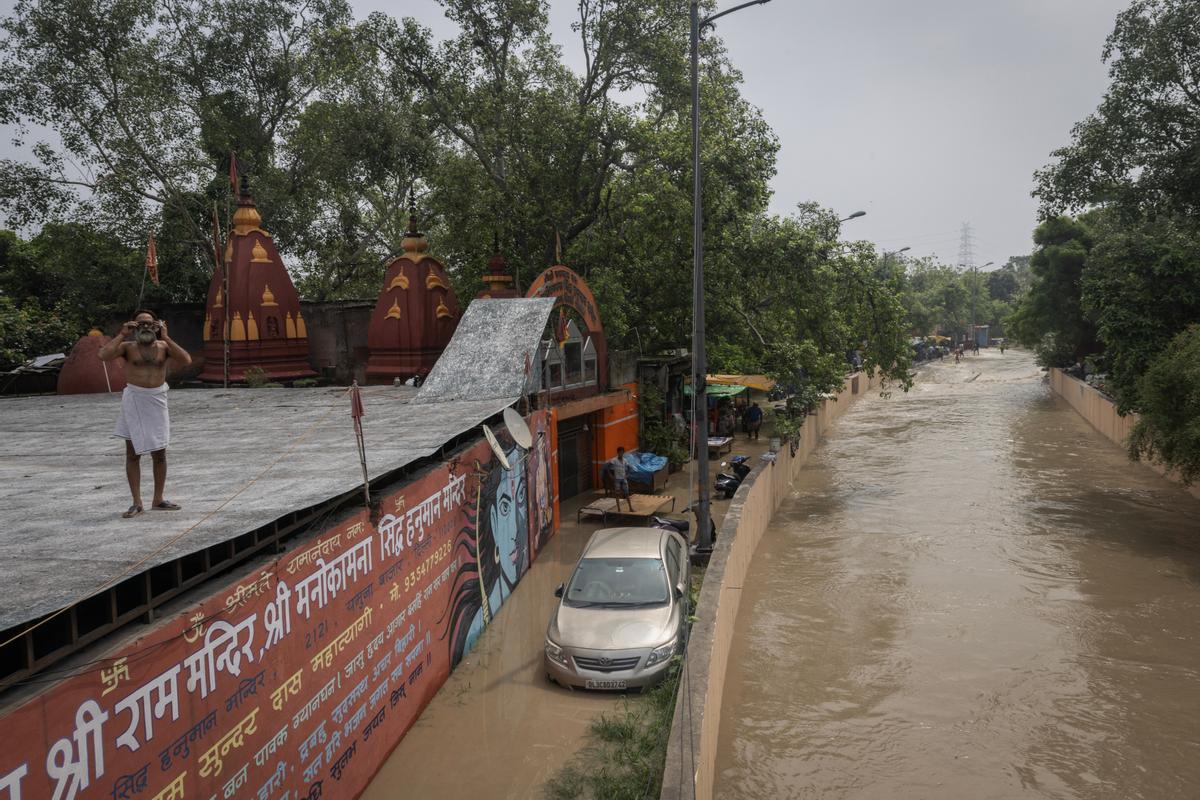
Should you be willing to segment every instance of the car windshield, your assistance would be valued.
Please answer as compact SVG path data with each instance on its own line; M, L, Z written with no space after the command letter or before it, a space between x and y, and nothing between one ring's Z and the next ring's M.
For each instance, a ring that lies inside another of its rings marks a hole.
M653 558L587 558L580 561L571 579L564 597L567 605L579 607L596 606L641 606L662 604L668 602L669 590L663 561Z

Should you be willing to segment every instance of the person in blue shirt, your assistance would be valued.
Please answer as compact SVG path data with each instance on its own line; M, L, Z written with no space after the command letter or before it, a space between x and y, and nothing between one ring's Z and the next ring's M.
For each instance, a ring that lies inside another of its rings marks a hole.
M757 403L753 403L746 413L749 434L752 439L757 440L759 431L763 420L763 412Z

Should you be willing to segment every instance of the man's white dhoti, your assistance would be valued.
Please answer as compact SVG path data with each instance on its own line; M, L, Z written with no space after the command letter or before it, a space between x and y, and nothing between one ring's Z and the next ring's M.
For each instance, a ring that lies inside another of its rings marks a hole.
M164 449L169 445L170 429L167 393L169 389L167 382L158 387L151 389L127 384L123 392L121 413L116 425L115 435L132 442L135 453L140 455Z

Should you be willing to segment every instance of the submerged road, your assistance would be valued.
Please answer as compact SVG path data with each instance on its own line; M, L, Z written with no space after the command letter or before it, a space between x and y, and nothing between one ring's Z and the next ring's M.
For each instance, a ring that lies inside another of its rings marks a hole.
M865 398L840 421L810 462L762 540L747 576L724 698L715 795L720 798L1200 798L1200 501L1123 454L1050 392L1029 354L986 352L955 366L952 359L925 368L911 394Z
M543 659L546 626L558 603L553 589L568 579L588 538L602 526L597 519L577 521L576 511L595 496L591 492L562 503L561 526L473 648L405 736L361 796L362 800L407 800L411 798L493 800L536 800L544 795L544 785L586 745L589 726L598 715L616 713L626 705L644 701L639 695L569 691L546 680ZM673 474L662 491L675 496L680 510L689 503L687 471ZM749 443L739 434L733 452L755 456L766 450L766 438ZM729 501L713 499L713 514L719 525L729 507ZM710 465L715 476L719 462Z

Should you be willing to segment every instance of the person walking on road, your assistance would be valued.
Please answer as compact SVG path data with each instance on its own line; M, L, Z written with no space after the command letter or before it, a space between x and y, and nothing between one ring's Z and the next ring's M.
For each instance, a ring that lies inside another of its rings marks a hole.
M748 432L750 438L757 441L763 418L763 412L757 403L752 403L746 413Z

